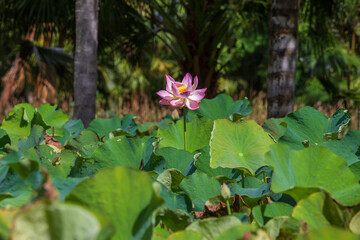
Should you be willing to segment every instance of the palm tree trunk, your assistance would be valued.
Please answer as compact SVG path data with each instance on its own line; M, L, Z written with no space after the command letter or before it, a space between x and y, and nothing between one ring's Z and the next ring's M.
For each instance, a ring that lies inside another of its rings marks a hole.
M272 0L270 26L270 45L268 69L268 88L267 92L268 104L268 118L275 117L283 117L293 111L295 94L295 88L296 68L298 53L298 32L299 10L300 0Z
M75 52L74 75L74 100L75 102L73 119L81 119L86 128L95 117L96 107L97 75L97 56L98 34L98 0L76 0L75 6L76 22L76 43Z

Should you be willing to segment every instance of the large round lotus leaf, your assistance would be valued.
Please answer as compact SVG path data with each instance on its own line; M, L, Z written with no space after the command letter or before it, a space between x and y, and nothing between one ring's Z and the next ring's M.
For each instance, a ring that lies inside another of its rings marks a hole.
M336 227L330 226L320 228L312 230L314 231L310 231L305 235L300 236L296 239L299 240L347 240L359 240L359 236L352 233L344 229L340 229Z
M95 216L83 208L77 205L49 202L41 202L33 205L29 208L20 212L15 218L11 235L13 239L22 239L55 240L71 240L69 239L86 240L97 239L97 236L101 228L99 223Z
M290 146L295 149L300 149L304 148L303 143L305 141L309 141L310 145L318 144L328 140L333 140L337 139L339 134L343 129L349 122L351 118L349 114L344 110L339 110L330 118L328 118L324 115L311 107L304 107L292 113L282 120L287 124L287 128L283 136L279 139L279 143L284 143Z
M192 231L180 231L172 234L166 239L171 240L202 240L204 239L201 233L196 232Z
M195 118L192 122L187 122L186 129L186 151L193 152L202 148L209 144L210 137L213 124L211 120L206 120ZM167 147L172 147L184 150L184 124L183 119L176 121L176 124L172 123L169 124L166 129L159 129L157 137L161 139L159 146L160 148Z
M351 220L349 225L349 229L353 232L357 234L360 234L360 210Z
M239 123L235 123L225 119L214 120L214 126L210 143L210 166L213 168L221 167L226 168L236 168L245 170L252 174L260 167L265 165L264 160L264 155L270 148L270 147L274 142L268 134L253 120L247 120Z
M221 187L219 182L214 178L210 177L207 175L198 171L197 171L188 178L183 180L180 185L180 188L184 190L185 192L190 198L194 206L194 211L202 211L207 200L212 197L220 195L220 189Z
M97 212L107 218L113 226L115 232L111 239L145 239L152 234L152 218L153 211L157 209L163 202L154 191L152 186L153 182L152 178L147 173L126 167L118 167L105 169L99 172L94 176L82 182L74 188L65 201L75 202L85 206Z
M250 103L248 99L246 99L235 101L229 96L225 94L218 94L215 98L211 99L203 99L200 104L199 108L194 112L204 116L212 120L221 119L225 119L229 118L234 121L236 121L241 118L251 113L252 111L250 107Z
M58 105L53 105L53 106L48 103L41 105L37 110L37 112L41 115L41 119L42 119L41 123L45 124L44 127L54 127L54 135L57 136L63 136L64 132L64 124L69 120L67 115L61 110L56 110L57 106ZM48 131L51 136L52 131L48 130Z
M87 129L92 130L97 133L100 138L104 137L104 136L108 138L109 137L109 133L117 131L120 135L127 135L132 136L136 134L136 129L137 129L136 125L134 121L135 115L129 114L127 114L123 116L123 120L117 117L114 117L110 119L104 119L98 118L93 120L89 125ZM122 134L120 134L121 131Z
M138 169L142 159L145 163L150 157L147 151L147 146L146 142L143 142L143 139L135 138L128 138L124 136L119 137L115 137L106 141L103 145L99 146L92 154L91 158L95 160L94 167L98 170L104 168L116 166L130 166L134 168Z
M292 189L296 187L305 188L320 188L330 193L332 197L341 204L348 206L354 205L360 203L360 195L358 194L360 190L360 186L355 176L348 167L344 159L335 154L327 148L318 146L306 148L300 151L291 150L289 146L282 144L277 144L272 146L270 151L266 155L266 163L273 167L274 171L271 188L276 193L284 192Z
M231 216L224 216L226 217L214 218L209 218L202 220L194 222L187 227L186 230L188 230L201 233L203 235L204 239L209 240L215 239L223 232L232 227L241 223L239 219L235 217Z
M250 233L254 230L254 226L249 224L238 224L240 225L236 225L222 232L219 236L214 239L217 240L231 240L246 239L243 234Z
M263 205L254 207L252 211L252 215L253 215L256 222L262 226L266 224L269 220L275 217L286 216L290 216L292 212L293 208L292 206L282 202L274 202L267 204Z

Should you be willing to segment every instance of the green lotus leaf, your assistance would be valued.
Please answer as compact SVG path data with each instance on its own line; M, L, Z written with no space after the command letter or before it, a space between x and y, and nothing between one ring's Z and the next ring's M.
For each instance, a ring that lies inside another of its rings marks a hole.
M167 239L170 240L185 240L183 239L190 240L202 240L204 239L201 233L196 232L192 231L179 231L170 235Z
M66 199L66 201L73 202L83 205L97 212L107 218L113 226L115 232L111 239L146 239L151 237L153 226L153 213L164 201L154 192L152 179L147 173L126 167L105 168L94 176L82 182L73 189Z
M247 233L250 233L255 230L253 225L247 224L238 224L240 225L235 225L222 232L222 233L215 238L215 240L221 240L225 239L228 240L232 240L245 239L244 235Z
M53 186L57 188L58 191L60 196L60 200L64 202L65 198L72 190L74 188L80 183L86 179L87 179L86 177L80 178L73 178L69 177L67 178L54 178L53 182Z
M29 124L32 121L36 112L36 108L32 105L28 103L21 103L14 106L14 107L9 114L10 115L12 114L10 113L17 111L19 109L23 108L24 110L24 120L28 122Z
M102 144L99 140L98 136L97 135L94 131L85 129L87 130L82 131L78 136L73 139L71 139L65 147L66 148L71 150L75 152L82 157L86 158L90 158L92 154L98 146Z
M30 199L33 193L33 189L31 185L26 184L25 180L21 177L13 170L11 168L7 168L6 171L0 172L6 176L0 183L0 207L4 207L8 205L15 207L19 207L25 205Z
M246 120L239 123L234 123L225 119L214 120L214 126L210 143L210 167L215 168L219 167L228 168L236 168L244 170L253 175L257 169L265 165L264 158L265 153L270 149L270 145L274 144L274 142L268 134L253 120Z
M122 121L119 117L114 117L110 119L104 119L98 118L93 120L89 125L87 129L92 130L98 134L99 138L105 137L104 136L109 139L109 134L113 132L116 132L115 136L125 135L130 136L135 136L137 127L134 121L135 115L130 114L126 114L127 115L124 115Z
M220 195L220 188L221 188L220 184L216 179L198 171L197 171L188 178L183 180L180 184L180 188L184 190L184 192L188 195L192 202L194 206L194 211L202 211L207 200L212 197Z
M24 152L29 149L38 145L44 140L45 135L45 131L43 127L38 125L33 125L31 129L31 130L30 134L28 138L19 140L16 145L18 147L19 151Z
M98 221L93 214L81 207L76 205L52 202L39 202L24 210L17 214L14 220L13 228L11 234L12 239L28 239L51 240L53 239L64 240L72 239L85 240L97 239L97 236L100 231L101 227Z
M98 170L109 167L120 166L129 166L134 168L139 169L141 161L142 160L146 163L151 156L152 152L149 153L147 150L147 144L146 140L151 141L151 139L127 138L125 135L120 137L115 137L106 141L93 152L90 158L95 159L94 168Z
M0 148L3 148L6 144L10 144L11 142L9 137L6 131L5 130L0 128Z
M258 205L258 201L261 199L265 198L269 193L270 195L270 185L269 183L265 183L258 179L254 177L246 177L244 182L245 184L245 188L242 187L242 183L241 182L237 183L230 183L229 186L231 190L232 194L236 194L241 195L243 199L250 208L254 207Z
M171 191L161 184L162 187L161 188L160 196L165 200L165 206L169 208L170 209L180 209L189 212L191 211L191 203L189 199L185 193L183 192L176 193Z
M279 236L281 229L281 227L291 218L288 216L281 216L279 217L275 217L269 220L264 226L265 229L269 234L272 240L273 239L277 239L278 235Z
M360 211L352 217L351 222L350 220L349 228L352 232L356 234L360 234Z
M297 239L300 240L318 240L322 239L331 240L340 240L338 239L345 240L359 240L359 236L352 233L343 229L340 229L336 227L330 226L327 226L320 228L310 231L306 234L298 237Z
M77 120L71 120L65 123L64 126L64 136L62 137L56 137L56 141L57 139L63 146L67 143L66 142L76 137L80 134L80 132L84 130L84 126L81 120L79 119L75 119Z
M11 144L15 145L20 138L29 136L31 131L31 124L29 121L25 120L25 110L24 108L20 108L10 112L8 116L3 120L1 127L1 129L5 130L10 140Z
M156 216L158 220L159 220L165 225L167 229L171 230L171 232L174 232L184 230L192 221L190 215L186 212L182 210L178 209L170 209L166 207L165 207L163 208L162 208L158 211Z
M58 154L54 153L52 148L45 145L43 146L42 146L40 151L43 152L47 151L48 156L43 153L42 159L43 157L42 166L45 168L52 178L61 178L65 179L70 173L72 167L74 166L77 155L71 151L66 149L61 152L61 154ZM46 147L47 149L44 148Z
M310 147L299 151L291 150L289 146L282 144L274 144L266 155L266 163L273 167L274 171L271 188L274 192L279 193L288 191L296 187L301 188L320 188L330 193L332 197L342 205L351 206L360 203L360 195L355 193L360 192L360 186L355 176L348 167L344 159L335 154L327 148L318 146ZM336 180L333 179L336 175ZM288 192L291 196L291 191Z
M179 186L181 182L185 177L180 171L174 168L169 168L171 169L167 169L157 177L157 181L161 183L168 189L174 191L176 191Z
M193 152L202 148L209 144L211 132L214 123L210 120L195 118L192 122L187 122L186 129L186 137L187 137L186 141L187 145L186 146L186 150L192 153ZM175 123L169 123L166 129L159 129L157 137L160 138L159 148L167 147L172 147L184 150L184 123L182 118Z
M261 226L265 225L269 220L276 217L285 216L290 216L292 212L293 208L292 206L285 203L279 202L272 202L274 203L264 204L266 205L257 206L252 209L252 214L257 223Z
M287 125L284 121L284 118L280 118L276 119L274 118L270 118L269 120L268 118L262 126L265 131L266 131L277 141L283 136L286 130Z
M239 219L235 217L231 216L224 216L226 217L216 218L209 218L202 220L194 222L187 227L186 230L188 231L192 231L200 233L203 235L204 239L209 240L216 239L223 232L224 232L234 226L236 226L240 224L241 223Z
M338 155L344 159L347 163L348 166L360 161L352 150L351 146L349 146L346 142L337 140L332 140L325 142L318 145L323 146L329 148L332 152Z
M160 225L162 224L158 224L154 229L153 231L153 235L151 239L154 240L163 240L167 239L168 235L169 237L169 232L164 228Z
M353 153L356 154L359 159L360 159L360 130L352 130L347 133L342 140L343 143L344 141L344 144L350 147L351 147Z
M69 121L68 117L61 109L57 110L57 105L53 105L53 106L48 103L42 105L37 109L37 113L40 114L40 119L36 119L36 123L43 126L45 129L54 127L54 135L62 137L64 134L64 124L68 121ZM51 130L48 131L49 135L53 134ZM38 116L35 117L38 118Z
M211 99L203 99L200 104L199 108L193 112L206 117L212 120L221 119L229 119L233 121L236 121L251 113L252 111L250 105L249 99L246 99L235 101L229 96L225 94L218 94L215 98Z
M186 176L191 174L193 170L194 155L187 151L178 149L171 147L164 147L166 148L161 148L156 151L155 154L156 154L163 157L165 161L165 169L167 169L174 168L179 170L182 174Z
M5 209L0 209L0 239L9 239L10 231L11 231L11 227L14 216L18 211L17 209L11 209L13 210Z
M283 136L279 139L279 143L284 143L290 146L295 149L299 150L304 148L303 142L308 141L310 145L320 144L325 141L332 140L336 140L344 128L349 122L351 118L347 111L342 109L338 110L331 118L328 118L320 112L311 107L304 107L292 113L282 120L287 124L287 128Z
M235 178L240 175L240 171L238 169L224 168L221 167L213 168L210 167L210 146L206 146L200 150L200 154L199 156L195 158L195 162L194 163L197 169L205 173L210 176L224 176L230 179Z

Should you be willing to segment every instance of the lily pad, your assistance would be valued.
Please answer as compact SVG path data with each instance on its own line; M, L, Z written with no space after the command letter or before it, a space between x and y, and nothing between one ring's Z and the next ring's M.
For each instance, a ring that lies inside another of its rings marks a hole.
M214 120L214 126L210 143L210 167L215 168L219 167L228 168L236 168L247 171L251 174L255 173L257 169L265 165L264 158L265 153L270 149L270 145L274 144L274 142L268 134L253 120L246 120L239 123L234 123L225 119Z

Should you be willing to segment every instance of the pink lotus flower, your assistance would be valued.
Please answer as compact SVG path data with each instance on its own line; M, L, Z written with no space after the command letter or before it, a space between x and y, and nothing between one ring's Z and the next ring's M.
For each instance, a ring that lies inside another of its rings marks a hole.
M196 75L194 79L194 83L192 86L192 77L188 72L183 79L181 83L176 81L170 76L166 74L166 82L167 80L166 90L162 90L156 93L163 98L158 103L165 105L170 105L177 108L182 108L185 106L191 110L199 109L199 104L201 100L205 97L206 88L196 90L198 83L198 79Z

